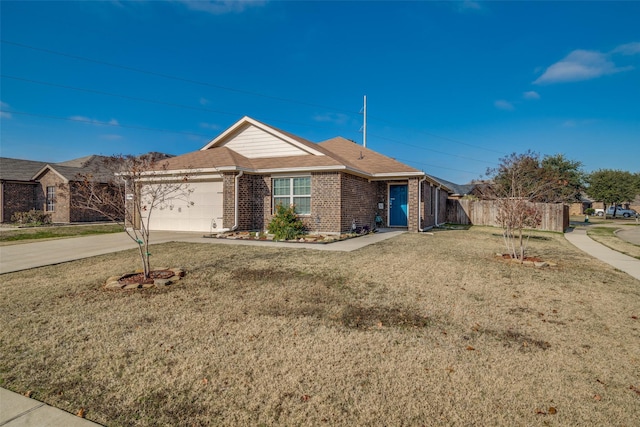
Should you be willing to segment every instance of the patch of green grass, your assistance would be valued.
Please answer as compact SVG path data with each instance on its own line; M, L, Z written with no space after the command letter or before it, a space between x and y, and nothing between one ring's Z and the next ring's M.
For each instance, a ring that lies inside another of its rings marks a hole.
M0 232L0 242L24 242L34 240L71 237L122 232L123 226L116 224L97 224L95 225L51 226L43 227L32 227L7 230Z

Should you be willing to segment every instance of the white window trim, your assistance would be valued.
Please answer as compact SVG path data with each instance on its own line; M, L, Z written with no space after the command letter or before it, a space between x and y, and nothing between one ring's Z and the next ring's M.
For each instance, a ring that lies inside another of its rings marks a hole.
M289 198L289 202L288 207L295 203L293 203L294 198L300 198L304 197L309 199L309 213L297 213L298 216L311 216L311 198L312 188L311 175L306 174L304 175L295 175L275 175L271 177L272 190L271 191L272 209L272 213L275 213L277 204L276 206L275 198ZM309 193L308 195L294 195L293 192L294 191L293 180L296 178L307 178L307 176L310 180ZM274 181L277 179L289 179L289 195L274 195Z
M47 186L46 189L46 212L55 212L55 186ZM50 189L52 190L50 194Z

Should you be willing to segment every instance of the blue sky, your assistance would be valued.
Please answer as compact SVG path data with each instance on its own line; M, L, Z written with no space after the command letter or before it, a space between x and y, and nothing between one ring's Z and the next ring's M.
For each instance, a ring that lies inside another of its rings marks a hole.
M167 1L0 2L1 28L1 147L1 156L56 162L92 154L136 154L151 151L181 154L199 149L245 114L317 143L338 135L362 143L362 96L367 95L367 147L434 175L460 184L479 178L504 155L532 150L542 154L559 154L583 162L586 172L603 168L640 171L640 2L392 2L199 1Z

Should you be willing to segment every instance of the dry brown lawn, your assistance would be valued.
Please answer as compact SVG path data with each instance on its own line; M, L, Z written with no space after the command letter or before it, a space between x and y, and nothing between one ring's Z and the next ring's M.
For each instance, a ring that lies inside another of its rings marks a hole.
M348 254L296 249L176 243L154 247L154 265L186 267L188 275L177 285L161 290L114 292L101 289L107 276L137 268L132 251L5 275L0 286L0 385L75 413L84 407L88 418L109 426L320 425L600 425L637 426L640 413L640 282L578 251L559 234L543 233L531 241L531 253L559 264L555 268L537 269L495 259L495 252L502 250L500 233L487 227L468 230L440 231L432 235L408 234Z

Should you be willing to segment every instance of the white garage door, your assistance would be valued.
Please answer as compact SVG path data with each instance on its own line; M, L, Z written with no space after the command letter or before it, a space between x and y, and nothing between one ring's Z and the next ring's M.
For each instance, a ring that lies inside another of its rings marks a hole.
M213 222L213 230L223 228L222 220L223 214L223 184L221 180L214 182L208 182L188 183L188 189L190 193L187 198L173 199L163 205L152 209L149 230L193 231L204 232L210 232Z

